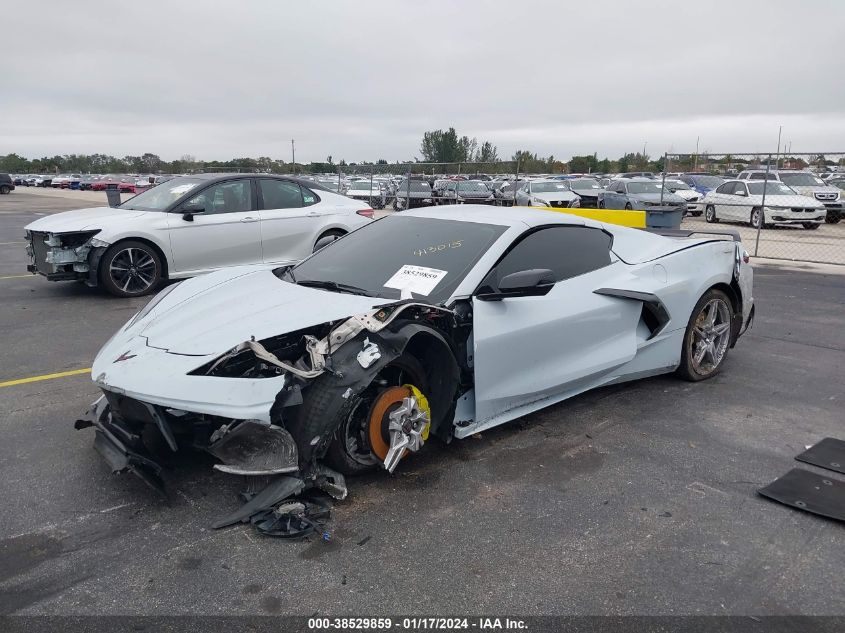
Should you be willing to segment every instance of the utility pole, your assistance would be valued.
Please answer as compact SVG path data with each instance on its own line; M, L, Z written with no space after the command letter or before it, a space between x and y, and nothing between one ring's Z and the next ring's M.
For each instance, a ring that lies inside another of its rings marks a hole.
M782 126L783 125L779 126L779 130L777 147L776 158L776 169L779 169L779 159L781 140Z
M694 160L693 172L697 172L697 163L698 159L699 149L700 136L697 136L696 145L696 150Z
M295 150L295 143L294 139L291 139L292 157L293 172L295 175L296 171Z

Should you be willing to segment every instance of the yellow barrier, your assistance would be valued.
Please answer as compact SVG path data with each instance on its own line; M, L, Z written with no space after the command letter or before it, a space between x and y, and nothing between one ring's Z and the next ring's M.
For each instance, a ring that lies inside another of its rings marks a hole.
M628 227L641 228L646 228L646 212L642 210L626 210L575 208L531 207L520 207L523 208L530 208L536 210L542 210L569 214L594 220L601 222L615 224Z

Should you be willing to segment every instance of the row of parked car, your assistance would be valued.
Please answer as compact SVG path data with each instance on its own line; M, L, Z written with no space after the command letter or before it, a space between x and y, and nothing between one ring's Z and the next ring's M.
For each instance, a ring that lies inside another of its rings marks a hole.
M123 193L137 193L153 185L161 183L174 177L173 175L151 175L147 176L133 175L103 175L93 174L83 175L77 174L43 175L28 174L12 176L13 185L17 186L103 191L109 189L116 189Z

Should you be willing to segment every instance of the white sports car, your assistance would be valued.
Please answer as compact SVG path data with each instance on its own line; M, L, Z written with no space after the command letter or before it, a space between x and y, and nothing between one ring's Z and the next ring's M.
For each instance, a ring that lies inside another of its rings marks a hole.
M231 268L167 287L110 339L95 358L91 376L104 393L76 428L96 427L96 446L116 471L131 470L156 487L162 486L155 446L167 453L186 446L207 451L218 459L215 469L243 475L276 475L264 491L217 527L246 519L313 485L342 497L346 493L342 474L356 473L380 465L392 472L403 457L422 448L431 434L446 442L482 431L597 387L673 371L693 382L711 377L722 368L729 351L753 319L752 270L737 234L667 231L668 236L546 211L464 205L434 210L417 210L383 218L324 248L296 266Z
M300 261L322 246L371 221L373 210L366 204L326 191L312 183L288 177L238 174L202 174L168 180L137 195L115 208L103 207L74 210L43 217L25 227L31 264L27 267L30 272L44 275L49 280L83 280L90 286L100 285L116 296L139 296L153 292L165 279L181 279L231 266L267 263L288 264Z

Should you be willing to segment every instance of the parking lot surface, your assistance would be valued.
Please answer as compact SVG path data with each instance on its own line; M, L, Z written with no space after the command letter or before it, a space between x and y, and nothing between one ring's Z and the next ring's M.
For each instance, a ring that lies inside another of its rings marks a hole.
M350 480L350 497L334 506L329 540L287 541L261 537L249 526L212 531L211 522L239 505L240 479L210 470L210 461L198 458L167 473L172 500L165 504L132 475L113 476L92 447L92 431L74 431L73 422L99 394L86 374L0 387L0 613L61 614L385 614L406 613L627 614L845 614L840 572L845 567L844 526L767 501L754 492L795 466L794 456L825 436L844 437L845 269L813 272L760 265L754 273L758 320L732 352L721 375L696 385L665 376L594 391L473 438L444 445L433 442L401 464L394 476L381 472ZM54 284L25 274L23 226L39 215L92 204L75 192L15 194L0 198L0 323L4 337L0 382L88 367L99 346L146 301L116 299L77 283Z

